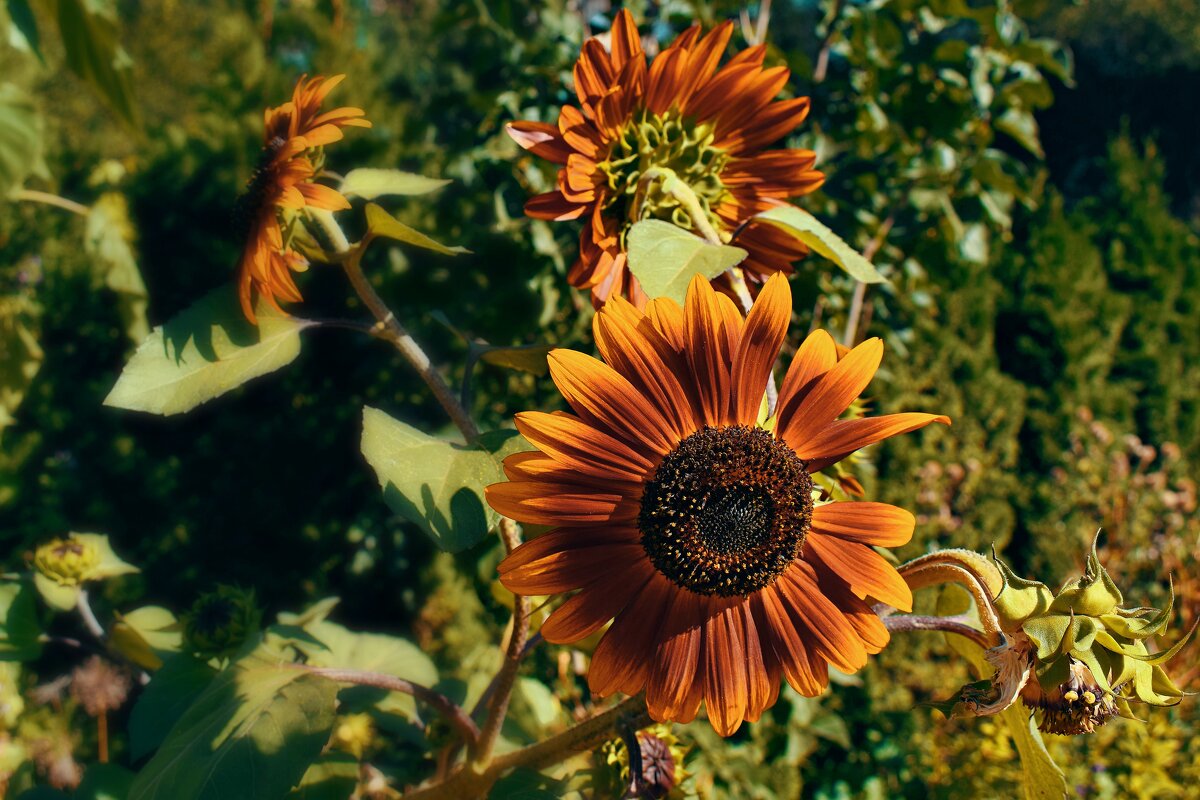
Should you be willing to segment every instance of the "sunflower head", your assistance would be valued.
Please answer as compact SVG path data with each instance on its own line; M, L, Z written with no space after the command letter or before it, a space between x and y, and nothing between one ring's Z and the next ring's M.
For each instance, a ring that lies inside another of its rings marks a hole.
M825 177L813 168L816 156L807 149L766 149L797 127L808 114L808 97L775 101L789 79L786 67L764 68L765 48L760 45L741 51L718 69L734 28L728 21L702 36L698 25L690 27L648 64L632 15L623 9L615 18L607 50L597 38L586 41L573 73L578 105L563 106L555 124L530 121L511 122L507 131L520 146L560 165L555 190L531 198L525 206L528 216L550 220L583 220L579 258L568 276L573 285L590 290L597 307L613 294L626 297L642 308L648 300L626 264L626 233L635 222L658 218L696 233L697 221L680 203L677 194L666 190L667 179L681 181L698 200L707 223L725 242L734 241L750 253L741 266L758 282L775 272L790 271L792 262L808 252L803 244L775 226L750 220L755 214L818 188Z
M184 642L188 649L204 658L223 657L231 655L238 650L245 641L258 630L261 619L261 612L256 604L253 590L246 590L226 585L219 585L215 589L200 596L183 616L182 621Z
M101 554L98 549L91 541L73 535L63 538L57 538L39 547L35 553L34 565L40 574L62 586L78 586L92 577L101 561Z
M573 594L547 618L540 631L550 643L578 643L612 623L595 648L587 680L596 694L645 692L650 713L657 721L690 721L704 702L710 723L725 736L775 703L782 679L809 697L824 691L830 666L853 673L888 642L888 632L871 607L878 602L911 611L911 592L897 572L873 547L903 545L911 535L915 519L902 509L875 502L823 502L812 478L868 444L948 418L931 413L845 418L847 410L871 380L882 358L882 342L874 339L842 352L827 333L820 330L804 340L780 385L774 413L760 423L764 395L791 318L791 294L783 275L771 276L747 316L700 276L691 281L684 306L659 297L642 310L616 296L596 314L593 333L603 361L560 349L549 354L550 374L572 410L568 413L521 412L516 426L537 449L505 459L506 482L487 487L487 500L501 515L552 529L513 551L498 568L505 588L524 595Z
M301 225L305 208L338 210L350 207L348 201L337 191L316 181L324 165L324 147L343 138L343 127L371 127L361 108L341 107L322 113L320 107L328 93L344 79L344 74L329 78L302 76L295 86L291 101L265 111L263 148L254 171L235 209L244 238L244 247L238 266L239 294L244 313L251 322L255 322L254 299L256 295L278 308L278 299L298 303L302 298L290 273L307 269L307 262L292 246Z

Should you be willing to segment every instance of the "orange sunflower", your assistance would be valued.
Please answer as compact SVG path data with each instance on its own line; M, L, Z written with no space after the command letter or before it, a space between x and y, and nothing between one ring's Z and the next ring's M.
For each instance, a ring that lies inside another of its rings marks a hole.
M788 273L807 248L795 238L771 224L746 220L788 199L814 191L825 177L813 168L816 153L805 149L765 149L803 122L810 108L808 97L772 102L790 78L787 67L763 68L765 49L761 44L742 51L717 70L734 28L728 21L701 38L698 24L689 28L647 65L633 17L623 9L613 23L610 51L594 38L586 41L573 72L580 107L563 106L556 125L529 121L511 122L506 129L520 146L561 165L554 191L532 197L525 206L527 216L551 221L583 219L579 256L568 276L572 286L590 289L597 307L614 294L625 296L641 309L648 299L626 265L625 234L640 219L658 218L692 230L695 223L675 198L661 190L660 182L641 180L649 169L670 170L693 190L718 234L750 252L741 267L757 282L776 272Z
M342 128L347 126L370 127L361 109L344 106L321 114L320 107L327 94L345 78L344 74L327 78L302 76L294 88L292 100L264 112L264 145L260 161L239 202L238 211L248 229L238 266L239 295L244 314L252 323L256 322L253 298L256 293L278 308L278 299L298 303L302 298L290 272L307 269L307 261L290 246L290 228L304 207L333 210L349 208L349 202L336 190L315 182L323 163L323 146L343 138Z
M554 350L549 357L551 376L575 413L520 413L516 427L539 449L505 459L508 481L487 487L487 500L497 512L523 522L555 528L515 549L499 566L501 583L517 594L547 595L578 591L551 614L540 630L550 643L575 643L614 620L595 650L587 680L596 694L646 692L647 707L656 721L691 721L703 699L714 730L728 736L776 702L782 675L801 695L816 696L828 683L827 664L850 674L888 643L889 633L870 606L873 600L911 611L912 596L902 577L872 546L901 546L911 538L915 518L905 510L878 502L816 502L812 476L862 447L949 418L924 412L838 420L868 384L882 359L882 341L871 339L839 357L833 338L818 330L805 339L781 384L776 412L764 425L757 424L766 384L785 336L791 312L790 288L782 275L771 276L745 319L731 301L699 276L690 283L684 308L666 298L651 301L644 312L614 297L594 317L595 341L606 363L574 351Z

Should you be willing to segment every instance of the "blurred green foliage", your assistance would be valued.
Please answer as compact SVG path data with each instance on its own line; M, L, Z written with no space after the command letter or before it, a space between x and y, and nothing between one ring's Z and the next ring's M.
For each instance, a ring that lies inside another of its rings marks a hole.
M8 570L23 569L36 546L70 530L103 530L142 573L105 583L98 607L125 612L142 599L182 610L218 582L252 587L268 617L338 594L338 619L410 636L424 649L440 691L471 706L495 667L508 598L492 577L500 550L489 542L455 555L435 554L426 536L386 505L358 448L363 404L428 430L448 427L419 380L375 342L342 329L310 331L294 365L186 416L166 419L119 412L100 405L147 324L160 324L230 278L240 245L231 208L257 157L262 108L282 101L299 72L350 74L335 99L365 108L375 127L338 143L329 167L390 166L453 181L437 193L396 203L397 219L472 251L453 259L422 251L377 248L364 265L379 289L457 385L469 378L471 409L485 430L505 426L515 411L559 403L548 380L485 355L485 344L587 347L590 304L564 281L575 247L573 230L523 218L523 198L548 187L554 176L501 133L509 119L554 119L582 39L606 27L606 2L278 1L72 3L101 11L129 55L134 107L121 105L123 75L76 75L46 6L33 2L38 56L16 45L0 48L0 139L34 125L37 145L15 162L0 159L0 190L19 183L82 203L83 215L32 200L0 200L0 521ZM805 206L876 263L892 282L869 289L857 313L852 280L815 258L797 265L794 346L807 325L885 337L890 351L870 398L879 411L926 409L951 414L955 426L893 441L876 451L868 495L915 510L921 524L902 558L940 547L1001 548L1019 570L1048 579L1071 574L1096 528L1108 531L1106 562L1118 579L1160 603L1164 570L1174 571L1185 624L1200 618L1196 507L1200 385L1192 362L1200 349L1200 194L1193 132L1170 93L1198 79L1193 4L934 0L775 0L768 29L769 60L792 68L789 92L813 96L813 115L789 145L814 148L829 182ZM991 721L943 720L913 704L948 695L966 676L937 635L908 634L862 675L816 702L788 694L760 723L721 743L698 725L675 731L688 751L689 790L706 797L1015 797L1019 779L1011 742ZM1050 746L1084 797L1184 797L1194 783L1198 720L1188 707ZM529 659L503 738L524 744L563 727L588 704L581 651L540 646ZM0 771L9 771L16 741L48 743L34 757L41 777L73 775L98 746L72 698L56 713L24 701L18 737L0 734ZM409 718L373 710L376 738L351 721L343 738L399 786L432 769ZM660 43L690 22L738 16L740 2L628 3ZM306 317L366 317L336 271L316 267L305 277ZM35 672L0 673L0 709L12 710L24 691L72 669L70 654L50 648ZM52 634L79 635L74 622L53 618ZM128 708L114 714L112 730L125 730ZM765 4L749 5L750 30Z

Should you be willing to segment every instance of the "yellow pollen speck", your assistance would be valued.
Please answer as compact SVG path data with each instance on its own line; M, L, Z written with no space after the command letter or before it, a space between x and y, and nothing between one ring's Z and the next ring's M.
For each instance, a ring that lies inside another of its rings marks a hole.
M1083 698L1085 702L1089 704L1093 704L1096 702L1096 698L1095 694L1090 691L1085 691L1083 694Z
M1063 696L1066 701L1070 702L1074 702L1079 698L1079 694L1073 690L1068 690L1070 691L1065 692Z

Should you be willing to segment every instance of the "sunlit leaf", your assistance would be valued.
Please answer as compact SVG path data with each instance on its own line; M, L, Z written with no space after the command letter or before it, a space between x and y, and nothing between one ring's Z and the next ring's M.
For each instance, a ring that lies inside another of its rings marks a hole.
M40 36L36 19L27 0L6 0L6 9L13 25L25 41L31 51L44 63L44 59L40 47Z
M123 615L114 611L114 622L110 631L110 642L122 655L146 669L155 670L162 666L163 661L156 651L174 652L179 649L182 637L177 619L173 613L159 606L146 606Z
M320 757L305 773L298 786L287 795L288 800L348 800L358 784L360 766L358 760L346 753L328 752Z
M377 409L366 407L364 411L361 451L376 473L388 504L394 511L418 526L442 549L455 552L471 547L483 539L500 518L483 500L483 487L504 480L499 461L508 453L520 448L523 441L510 430L487 437L479 446L463 445L436 438L391 417Z
M744 260L748 252L738 247L710 244L698 236L670 223L659 220L644 220L633 224L627 235L627 253L630 270L649 297L667 297L682 304L689 282L697 273L711 280Z
M133 93L131 61L119 43L117 28L113 20L101 14L86 0L52 0L48 4L57 18L68 66L78 76L89 83L126 124L135 128L139 125L139 116Z
M25 93L13 84L0 84L0 199L19 186L29 174L37 172L46 173L43 156L42 118L32 101Z
M1031 111L1011 108L995 119L994 125L997 130L1008 135L1029 152L1040 158L1044 156L1037 122Z
M226 668L195 699L172 728L156 754L138 774L128 800L260 800L285 796L300 780L328 740L335 718L336 684L324 678L252 653Z
M76 607L81 589L79 585L62 585L50 578L40 573L34 573L34 585L44 601L52 608L58 611L65 612L71 611Z
M232 291L226 288L213 292L154 331L135 352L104 403L108 406L163 415L182 413L223 394L254 378L281 368L295 359L300 352L300 332L314 323L281 314L266 303L260 303L256 310L258 327L247 322Z
M814 251L836 264L857 280L864 283L879 283L885 280L884 276L865 258L826 226L805 210L789 205L775 208L760 214L758 218L771 222L792 233Z
M355 196L370 200L387 195L401 195L410 196L427 194L447 185L452 181L432 178L399 170L366 168L353 169L345 176L339 188L340 192L347 197Z
M114 551L107 535L92 533L83 533L71 532L71 537L93 548L99 557L99 563L89 572L89 579L100 579L135 573L140 571L137 567L122 560Z
M526 372L540 377L548 374L548 366L547 355L553 349L554 345L530 345L526 346L496 347L488 347L482 350L479 357L484 362L500 367Z
M366 216L369 235L373 237L383 237L448 255L455 255L471 252L460 246L446 246L396 219L378 205L368 204L366 208Z

